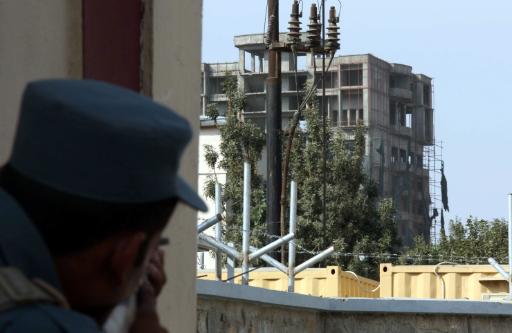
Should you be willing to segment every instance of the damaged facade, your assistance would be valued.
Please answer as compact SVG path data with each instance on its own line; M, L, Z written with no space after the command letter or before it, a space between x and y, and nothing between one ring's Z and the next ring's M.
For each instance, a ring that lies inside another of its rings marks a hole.
M411 66L389 63L370 54L335 57L325 77L326 95L326 109L329 125L343 131L350 137L357 125L362 124L367 127L365 172L378 184L381 197L392 198L397 209L399 233L405 246L411 244L415 235L422 235L426 239L430 238L432 221L430 217L434 209L431 197L429 168L426 155L434 144L434 118L432 86L432 79L422 74L414 74ZM231 63L202 64L202 79L201 112L203 129L210 123L205 117L207 104L215 103L221 116L225 115L227 104L226 97L223 93L223 83L227 76L236 76L240 87L247 95L247 105L243 117L265 128L265 81L268 71L268 53L261 34L235 36L234 42L239 51L239 61ZM282 107L283 129L288 128L288 123L297 108L297 89L301 90L306 81L313 79L315 73L320 76L322 65L319 57L314 64L312 55L298 55L297 64L290 53L282 53ZM262 168L266 168L264 158ZM283 33L281 39L287 38ZM321 95L320 88L317 95Z

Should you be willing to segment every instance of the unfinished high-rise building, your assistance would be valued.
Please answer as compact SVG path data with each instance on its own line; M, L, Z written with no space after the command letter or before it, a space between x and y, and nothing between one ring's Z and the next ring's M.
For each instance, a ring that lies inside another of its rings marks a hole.
M411 244L414 236L421 235L428 239L430 235L435 202L432 197L430 174L430 152L435 145L432 79L426 75L413 73L411 66L389 63L370 54L335 57L325 76L326 98L326 110L330 126L336 127L350 135L359 123L367 127L365 171L378 184L381 197L392 198L397 210L399 233L404 244ZM223 90L223 83L227 76L235 76L247 97L247 105L243 114L244 119L250 119L261 127L265 128L266 104L265 80L268 72L268 53L261 34L237 36L233 39L239 51L239 61L230 63L202 64L202 117L206 114L207 104L215 103L221 116L225 114L227 103ZM301 90L306 82L322 71L321 59L299 54L298 59L288 53L282 53L282 106L283 128L287 128L289 120L297 109L297 90Z

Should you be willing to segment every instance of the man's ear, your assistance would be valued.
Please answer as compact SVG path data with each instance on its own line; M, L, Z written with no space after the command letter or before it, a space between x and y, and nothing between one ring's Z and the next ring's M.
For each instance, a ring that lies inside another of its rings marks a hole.
M109 264L114 281L113 282L118 285L124 284L130 277L140 257L140 253L143 249L147 236L144 232L133 232L124 234L118 237L112 249L112 253Z

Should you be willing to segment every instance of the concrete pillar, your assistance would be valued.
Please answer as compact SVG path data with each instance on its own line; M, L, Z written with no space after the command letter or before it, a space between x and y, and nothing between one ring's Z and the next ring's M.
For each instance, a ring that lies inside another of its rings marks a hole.
M19 105L24 87L28 81L45 78L81 78L83 74L82 23L82 0L54 0L50 1L30 0L0 1L0 98L2 105L0 116L0 165L8 159L18 115ZM201 14L203 1L144 0L144 16L142 20L142 54L130 55L139 58L141 87L143 92L175 110L189 121L196 135L182 158L181 173L193 187L197 181L198 138L199 126L197 98L200 94ZM179 206L165 234L173 240L167 249L166 264L168 283L159 302L159 311L164 325L172 332L195 332L196 318L196 232L197 214L190 209ZM95 73L106 74L100 71Z
M342 109L342 93L341 86L342 88L341 75L341 65L340 63L337 67L336 71L338 78L338 87L335 88L337 88L338 102L338 119L337 126L341 126L341 120L343 112Z
M262 60L263 64L263 70L262 72L268 73L268 64L269 60L268 55L269 57L269 52L267 51L265 51L264 55L264 59Z
M329 124L326 126L331 126L330 124L331 118L332 120L331 107L331 100L330 95L326 95L325 100L327 108L327 117Z
M281 64L282 68L282 72L286 72L291 70L292 69L290 65L291 54L287 52L282 52L281 57L282 57Z
M202 1L145 0L143 50L143 69L144 91L152 96L158 101L172 108L189 121L195 133L193 142L189 145L182 160L180 172L193 187L197 189L198 151L198 141L199 125L197 100L200 94L201 62L201 31ZM168 277L168 283L162 292L159 302L159 312L163 324L171 332L196 332L196 235L197 213L180 204L164 234L171 239L171 245L167 247L165 264Z
M202 107L202 114L206 116L206 112L208 101L208 87L209 75L208 66L204 64L202 76L203 74L203 85L202 90L203 88Z
M239 51L239 69L241 73L245 72L245 51L241 49Z

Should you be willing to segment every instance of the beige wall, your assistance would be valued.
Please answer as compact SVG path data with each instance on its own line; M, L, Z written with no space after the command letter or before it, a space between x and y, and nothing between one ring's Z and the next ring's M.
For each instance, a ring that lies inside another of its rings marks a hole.
M187 118L194 128L194 140L189 146L181 166L181 173L195 189L197 182L198 147L200 101L201 35L202 0L185 1L146 0L146 6L152 5L152 20L146 15L145 49L144 92L151 94L157 100L169 106ZM159 305L160 314L164 325L170 328L171 332L196 332L196 229L197 213L187 208L181 206L176 213L166 233L171 238L171 245L167 250L166 264L168 268L168 284L164 290ZM153 50L148 50L146 46L153 41Z
M15 127L21 94L26 82L39 78L70 77L80 78L82 74L81 0L0 0L0 163L4 163L9 154ZM200 65L202 0L180 1L158 0L144 0L146 6L153 6L153 10L147 8L144 26L144 56L143 77L144 91L159 101L171 107L190 121L196 134L182 161L182 173L195 188L197 183L198 141L200 97ZM172 332L195 332L196 318L196 292L195 288L196 264L196 212L180 206L167 232L171 239L166 261L169 283L163 292L160 303L160 311L163 323Z
M31 80L54 77L80 77L82 65L81 48L81 0L54 0L50 1L32 0L0 0L0 157L0 163L4 163L8 157L18 113L21 94L26 83Z

